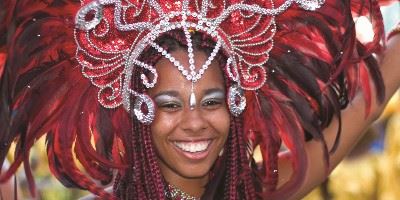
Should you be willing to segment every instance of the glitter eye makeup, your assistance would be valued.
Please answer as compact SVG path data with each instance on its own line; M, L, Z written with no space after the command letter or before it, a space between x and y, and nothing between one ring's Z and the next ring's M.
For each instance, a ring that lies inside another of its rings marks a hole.
M182 100L177 96L177 92L171 91L167 91L169 92L162 92L158 94L154 97L155 102L158 108L163 110L166 111L174 111L178 110L182 108L183 104Z
M225 93L222 89L220 89L214 88L216 89L211 89L207 90L201 101L201 105L203 108L210 109L215 109L219 107L221 105L225 104L225 98L226 100Z

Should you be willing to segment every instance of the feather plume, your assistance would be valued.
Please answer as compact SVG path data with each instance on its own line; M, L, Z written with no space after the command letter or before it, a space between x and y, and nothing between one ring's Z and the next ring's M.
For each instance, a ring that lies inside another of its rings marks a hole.
M37 139L46 134L50 170L65 186L86 189L105 198L115 198L102 190L97 180L105 184L113 180L111 169L123 170L133 161L125 157L133 149L125 148L131 146L129 136L132 127L129 114L122 109L106 110L96 103L97 97L96 89L90 86L90 80L84 79L74 57L76 48L73 39L74 17L80 5L80 1L54 0L45 1L23 0L1 0L0 6L0 166L2 166L12 142L16 142L15 158L9 169L1 173L0 182L4 182L14 174L19 166L23 163L32 194L36 193L34 183L28 160L30 149ZM384 97L384 86L377 62L373 55L383 50L380 44L383 34L382 16L379 10L380 5L399 1L387 0L362 0L346 1L326 0L324 6L316 11L309 12L297 6L292 6L289 11L276 17L277 31L274 38L274 48L266 65L268 76L267 83L257 91L245 92L248 103L244 116L244 125L245 135L252 145L261 147L263 162L260 169L254 169L257 178L265 189L259 195L264 198L285 199L297 189L304 179L307 163L304 147L306 140L314 139L324 144L325 161L328 169L329 163L329 153L335 152L341 133L340 110L346 107L358 91L362 91L366 102L366 110L370 110L371 94L370 78L375 86L378 100L382 101ZM278 188L278 155L283 142L291 154L293 174L289 181ZM368 16L373 24L374 38L370 43L362 44L355 36L356 31L353 19L359 16ZM339 127L334 146L328 150L322 132L329 124L335 115L339 120Z

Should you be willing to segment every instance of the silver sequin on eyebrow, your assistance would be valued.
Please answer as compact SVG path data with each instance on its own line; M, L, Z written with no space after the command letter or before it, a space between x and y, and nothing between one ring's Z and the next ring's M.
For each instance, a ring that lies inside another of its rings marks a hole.
M157 95L154 99L154 100L156 103L158 105L169 102L180 102L181 104L182 100L181 99L172 95L166 94L160 94L162 95Z

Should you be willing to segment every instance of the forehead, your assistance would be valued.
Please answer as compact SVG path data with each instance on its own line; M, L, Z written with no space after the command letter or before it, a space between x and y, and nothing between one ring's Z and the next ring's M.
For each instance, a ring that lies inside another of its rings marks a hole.
M158 74L158 78L157 83L154 88L149 90L150 95L161 91L168 90L174 90L180 92L189 92L192 86L192 82L186 79L176 66L167 59L163 57L157 62L155 66ZM221 67L217 61L213 60L200 79L196 82L194 84L195 91L206 90L212 88L217 88L225 90L225 84L224 80L223 71ZM177 50L170 53L177 60L178 60L185 69L188 69L189 64L189 60L187 51L183 50ZM195 51L194 56L196 71L198 71L201 67L207 60L209 55L207 55L201 51Z

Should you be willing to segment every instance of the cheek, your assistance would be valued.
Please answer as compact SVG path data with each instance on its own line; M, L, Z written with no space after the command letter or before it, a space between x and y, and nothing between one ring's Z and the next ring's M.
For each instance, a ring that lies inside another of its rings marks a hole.
M156 146L158 149L157 145L162 141L167 138L169 134L173 131L176 126L176 121L177 121L173 116L169 115L163 114L160 112L156 112L155 117L153 121L150 126L151 128L151 135L152 133L153 142Z
M221 111L211 114L211 116L209 118L210 123L218 133L222 134L225 138L229 134L230 126L230 114L227 109L222 109Z
M155 117L152 123L151 122L151 126L152 132L154 129L154 132L168 132L170 129L170 131L174 128L176 127L178 119L178 115L173 113L168 113L160 111L159 112L156 108Z

